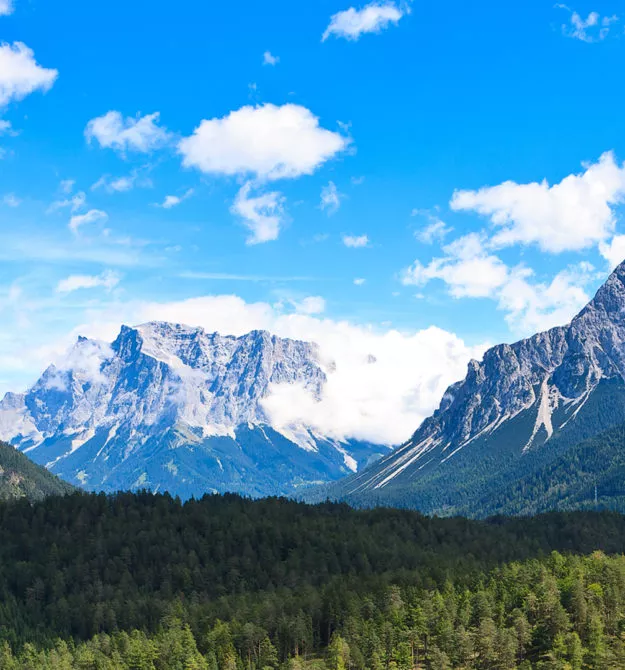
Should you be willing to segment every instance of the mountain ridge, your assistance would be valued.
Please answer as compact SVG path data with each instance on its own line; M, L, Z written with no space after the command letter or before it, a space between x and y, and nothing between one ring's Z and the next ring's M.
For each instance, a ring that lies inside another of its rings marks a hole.
M625 422L625 262L614 270L589 303L565 326L559 326L514 343L497 345L486 352L481 362L471 360L465 379L449 386L434 414L423 422L409 441L368 468L324 489L323 495L359 504L397 504L416 508L426 513L484 515L478 504L493 489L528 474L531 469L542 468L580 442ZM321 493L310 492L309 500ZM489 513L498 513L498 509L488 508Z
M174 492L184 497L206 493L233 491L257 496L287 494L300 487L330 481L362 466L383 453L385 448L360 442L341 442L319 434L304 426L275 427L263 404L273 384L300 384L318 400L333 366L321 363L319 351L315 344L278 337L260 329L238 337L205 332L202 328L154 321L137 327L123 326L112 344L79 337L60 366L50 365L26 394L7 394L0 404L0 434L35 460L69 481L94 491L144 488Z

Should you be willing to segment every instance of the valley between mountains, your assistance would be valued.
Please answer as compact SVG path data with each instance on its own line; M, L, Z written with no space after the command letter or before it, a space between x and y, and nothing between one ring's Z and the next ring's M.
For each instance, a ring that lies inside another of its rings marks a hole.
M236 338L178 324L154 323L124 328L112 344L80 338L69 353L63 370L51 365L25 394L8 393L0 403L0 436L36 462L73 485L92 491L151 489L188 498L210 493L236 492L251 496L290 495L314 502L330 498L361 506L385 505L412 508L430 514L482 517L494 514L525 514L557 509L607 507L625 511L624 455L625 437L625 264L620 265L573 322L510 345L502 344L487 351L481 362L471 361L465 380L453 384L442 397L439 409L418 428L411 439L397 448L322 435L305 425L275 426L264 403L273 384L300 385L319 400L333 366L321 363L316 344L280 338L261 330Z

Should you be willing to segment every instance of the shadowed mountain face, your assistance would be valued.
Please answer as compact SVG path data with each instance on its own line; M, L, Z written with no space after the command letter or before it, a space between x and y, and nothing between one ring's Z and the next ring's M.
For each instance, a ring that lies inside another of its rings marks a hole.
M610 442L613 462L625 447L615 436L625 419L625 263L617 268L590 303L568 324L510 345L499 345L486 352L482 362L471 361L465 380L449 387L437 411L421 425L411 440L370 467L323 491L323 496L337 497L359 504L389 504L413 507L429 513L483 515L501 512L541 511L547 498L549 507L594 505L594 484L589 488L587 480L578 492L570 489L581 484L576 478L557 476L570 453L594 458L584 441L594 437L596 445ZM601 487L602 472L594 472L598 503L620 505L619 496L625 500L625 469L616 490L612 471L609 486Z
M388 449L367 444L339 442L314 433L305 426L274 427L263 405L272 384L299 384L315 397L320 397L327 378L314 344L280 338L259 330L238 338L205 333L202 329L164 323L151 323L135 328L124 327L112 345L80 337L61 368L50 366L27 394L7 394L0 404L0 435L58 475L89 490L151 489L170 492L185 498L211 492L233 491L256 496L291 493L301 486L334 481L377 458Z
M44 468L35 464L17 450L13 446L0 442L0 501L12 500L26 498L32 501L40 500L49 495L61 495L71 492L73 488L49 472Z

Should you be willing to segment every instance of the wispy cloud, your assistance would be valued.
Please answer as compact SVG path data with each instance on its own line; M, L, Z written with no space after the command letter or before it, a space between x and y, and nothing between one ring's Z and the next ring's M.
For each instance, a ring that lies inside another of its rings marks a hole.
M179 205L184 201L193 196L194 192L194 188L189 188L185 193L180 196L172 195L167 195L161 204L157 204L157 206L166 209L171 209Z
M607 16L601 16L597 11L591 11L585 19L576 11L563 4L557 4L556 8L566 10L570 15L570 20L568 24L563 24L562 31L565 36L588 43L598 42L604 40L608 35L613 24L619 20L619 17L615 15Z
M62 280L57 284L56 293L70 293L82 289L104 288L109 291L116 287L121 280L121 276L113 271L108 270L99 275L72 275Z
M153 188L153 181L144 173L150 168L134 169L130 174L119 177L112 177L109 175L104 175L90 187L92 191L103 189L109 193L123 193L128 192L136 188Z
M320 206L321 210L326 212L329 215L336 213L340 208L342 196L339 192L334 182L330 181L327 185L322 188Z
M12 123L6 120L0 119L0 136L6 135L9 136L14 137L18 135L18 132L13 129Z
M52 202L48 208L47 213L51 213L68 208L72 213L80 211L86 204L86 194L82 191L73 195L73 196ZM64 193L69 194L65 190Z
M326 41L332 35L354 41L358 40L363 33L378 33L392 24L397 24L401 18L410 12L410 6L406 3L400 6L393 2L373 2L358 10L353 7L335 14L331 18L330 23L322 37L322 41Z
M91 224L103 222L108 219L108 214L102 210L92 209L84 214L77 214L71 217L69 224L69 228L73 233L77 233L80 227Z
M0 16L4 16L12 14L14 8L12 0L0 0Z
M60 191L65 194L70 194L73 190L76 183L74 179L67 179L61 181L59 187Z
M370 241L368 235L355 236L351 235L343 235L342 239L345 246L351 248L364 248L370 245Z
M85 130L85 137L89 143L97 142L103 148L110 148L123 153L127 152L148 153L167 144L171 137L170 133L163 127L159 125L160 114L157 112L143 116L124 118L119 111L110 111L104 115L89 121Z
M273 66L277 65L280 61L280 58L276 56L272 55L270 51L265 51L263 55L263 65L268 65Z
M260 275L251 275L227 273L193 272L185 272L178 275L182 278L189 279L202 280L254 282L289 282L314 281L316 278L308 276L282 276Z
M280 192L274 191L255 196L251 196L252 182L247 182L239 191L230 211L240 217L251 233L245 242L249 245L254 245L276 240L279 234L284 221L284 206L285 198Z
M415 232L415 237L425 244L431 244L437 241L442 241L453 229L440 219L438 213L438 206L432 210L413 209L412 214L413 217L423 216L427 219L428 223L424 226Z
M5 195L2 200L3 204L9 207L14 208L18 207L21 203L21 200L15 196L15 194L11 193Z
M78 263L85 263L108 267L160 267L165 261L165 257L156 250L148 251L147 245L127 238L116 238L110 234L103 234L93 237L85 235L42 235L39 230L23 229L18 232L0 233L0 260L6 263L27 263L38 262L61 266Z

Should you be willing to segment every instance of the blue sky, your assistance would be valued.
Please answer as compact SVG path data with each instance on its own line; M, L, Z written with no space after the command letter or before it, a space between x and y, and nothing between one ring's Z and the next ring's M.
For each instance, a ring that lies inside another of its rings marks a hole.
M0 288L1 338L0 389L23 388L79 332L109 338L122 321L176 316L236 333L263 324L304 338L322 325L331 341L344 325L383 338L396 329L407 340L434 327L462 349L449 364L436 358L441 380L416 355L409 365L430 394L417 409L428 412L441 389L485 342L510 341L571 318L625 253L621 209L625 196L624 17L620 3L580 1L568 7L533 0L523 3L353 3L337 0L220 3L186 0L176 3L111 0L104 5L82 1L0 0ZM216 315L211 298L228 295L241 300L234 312Z

